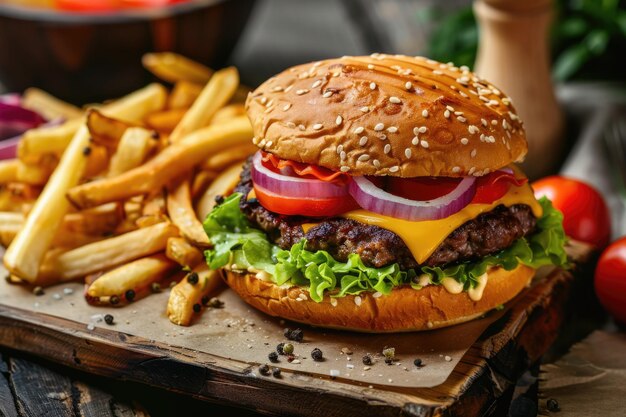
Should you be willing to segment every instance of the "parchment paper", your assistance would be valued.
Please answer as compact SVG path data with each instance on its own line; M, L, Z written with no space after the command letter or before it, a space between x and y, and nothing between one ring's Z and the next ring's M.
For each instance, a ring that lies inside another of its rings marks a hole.
M546 403L549 398L557 400L561 410L557 415L568 416L604 417L615 416L626 416L626 333L610 333L602 331L595 331L583 341L573 346L568 354L554 364L543 365L541 369L543 373L540 379L539 387L542 397L540 401L540 414L548 416L557 414L548 410Z
M265 315L248 306L233 292L225 287L218 296L225 304L222 309L206 309L191 327L181 327L170 323L165 314L169 290L148 297L121 308L89 306L83 298L84 285L77 283L69 283L48 288L43 296L36 296L26 288L0 280L0 304L48 314L83 323L87 329L103 327L171 345L188 348L252 364L267 363L272 366L319 375L332 376L366 384L389 385L407 387L432 387L444 382L466 351L489 325L504 312L492 312L482 319L440 330L399 334L363 334L314 328L284 321ZM293 342L297 361L290 363L282 355L278 364L269 363L268 356L278 343L287 341L283 335L284 327L303 328L305 337L302 343ZM365 353L378 354L386 347L394 347L398 361L391 365L386 364L381 356L368 368L361 362ZM324 362L314 362L310 356L311 350L316 347L321 349L325 358ZM101 318L108 313L114 316L115 324L109 327ZM424 366L419 368L412 363L417 358L422 359Z

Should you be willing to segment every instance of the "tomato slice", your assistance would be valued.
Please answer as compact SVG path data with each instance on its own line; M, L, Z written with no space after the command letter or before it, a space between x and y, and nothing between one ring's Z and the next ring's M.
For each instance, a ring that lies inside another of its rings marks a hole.
M262 160L267 168L279 172L285 169L291 170L296 174L305 178L317 179L330 182L335 181L340 181L346 184L349 180L349 175L322 167L289 160L283 160L270 153L261 151L262 155Z
M280 196L255 184L253 185L256 196L262 206L273 212L286 215L301 215L311 217L328 217L336 215L360 208L355 201L350 197L328 198L319 199L311 198L296 198Z
M512 185L519 187L529 181L525 178L516 178L513 173L502 171L497 171L478 178L475 196L471 202L471 204L489 204L503 197L508 191Z

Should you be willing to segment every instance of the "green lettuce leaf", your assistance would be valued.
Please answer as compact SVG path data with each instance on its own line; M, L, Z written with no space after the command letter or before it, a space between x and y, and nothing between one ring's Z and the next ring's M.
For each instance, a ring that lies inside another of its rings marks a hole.
M204 228L214 247L205 253L209 266L213 269L228 265L239 270L251 268L268 272L274 282L279 285L288 284L308 287L311 299L320 302L326 292L337 297L369 291L389 294L394 287L409 284L419 290L418 277L427 273L433 284L440 284L444 277L454 278L467 290L477 285L477 278L492 266L499 266L507 270L514 270L520 263L535 268L546 265L569 266L564 247L566 239L562 226L562 214L551 206L551 202L545 197L539 200L544 213L538 221L535 233L527 238L521 238L508 248L496 254L474 262L466 262L446 267L423 267L414 270L402 271L397 263L379 269L366 266L357 254L351 254L346 262L338 262L326 251L306 251L306 240L302 240L287 250L282 250L270 242L264 232L252 227L238 207L242 194L233 194L210 213L204 223Z

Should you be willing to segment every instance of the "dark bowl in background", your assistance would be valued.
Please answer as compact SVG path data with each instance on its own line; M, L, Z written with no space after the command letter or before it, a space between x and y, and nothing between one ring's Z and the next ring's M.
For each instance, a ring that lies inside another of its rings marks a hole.
M31 9L0 4L0 81L9 92L20 92L29 87L38 87L60 98L78 104L100 101L124 95L150 82L153 78L141 65L141 56L147 52L170 51L179 53L214 68L224 66L248 20L254 0L196 0L166 7L115 13L83 14Z

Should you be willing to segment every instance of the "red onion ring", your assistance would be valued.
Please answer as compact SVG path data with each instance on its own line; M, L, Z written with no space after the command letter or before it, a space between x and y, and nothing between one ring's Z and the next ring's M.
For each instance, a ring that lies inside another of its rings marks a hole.
M253 156L251 170L252 181L262 187L276 194L288 197L313 198L331 198L348 196L348 187L342 184L314 179L305 178L277 173L265 167L262 163L262 157L259 151Z
M364 176L355 176L349 184L349 193L360 206L369 211L383 215L412 221L435 220L445 218L461 210L470 203L475 193L476 178L472 176L465 177L450 193L432 200L426 201L411 200L391 194L379 188Z

